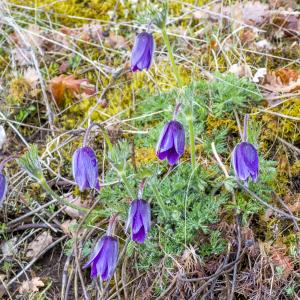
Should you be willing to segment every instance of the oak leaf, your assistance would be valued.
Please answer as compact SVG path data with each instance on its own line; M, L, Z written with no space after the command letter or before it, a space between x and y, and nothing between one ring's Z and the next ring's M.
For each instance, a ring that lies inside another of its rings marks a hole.
M94 85L90 84L89 84L87 79L75 79L74 75L60 75L60 76L53 78L49 83L49 89L51 92L57 104L60 105L62 102L64 98L65 93L67 92L73 97L77 96L79 94L84 94L91 95L95 93L95 89Z
M44 231L44 232L38 235L28 246L28 252L27 250L26 256L27 258L31 258L35 257L42 251L50 245L53 241L53 239L50 233L46 231Z
M44 287L44 283L41 281L40 277L34 277L30 280L24 280L19 288L19 293L22 295L28 294L36 292L38 292L40 287Z

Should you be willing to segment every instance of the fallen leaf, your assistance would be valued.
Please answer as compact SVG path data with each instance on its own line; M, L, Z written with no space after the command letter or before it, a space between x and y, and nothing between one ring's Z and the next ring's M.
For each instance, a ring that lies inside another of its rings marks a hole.
M272 261L275 265L276 266L281 268L282 272L280 275L285 278L286 278L290 275L294 268L294 266L292 260L286 255L284 250L283 249L279 249L275 247L272 247L270 252Z
M87 79L75 79L74 75L64 76L66 75L61 75L52 79L51 80L49 84L49 89L51 92L57 104L60 105L62 102L64 98L65 93L67 92L73 97L74 97L79 94L84 94L91 95L95 93L95 86L90 84L89 84Z
M272 44L268 41L268 40L265 39L261 40L255 43L256 47L260 50L272 50L273 48Z
M27 258L31 258L36 257L39 253L50 245L53 241L53 239L51 235L48 231L44 231L44 232L37 236L36 237L30 244L29 242L28 249L26 255Z
M119 35L114 34L116 33L111 32L109 33L109 37L108 39L111 47L115 49L123 48L124 49L128 49L128 46L126 40L123 36Z
M265 76L263 86L266 90L277 93L288 93L293 92L300 89L300 73L294 70L286 68L282 69L281 69L269 73Z
M19 288L19 293L22 295L28 294L36 292L38 292L40 287L44 287L44 284L40 278L41 277L34 277L30 280L24 280Z
M76 229L77 224L78 226L76 219L72 219L74 220L68 220L62 223L61 226L64 233L70 236L74 236Z
M17 237L13 237L13 238L7 241L2 243L1 246L2 253L4 257L10 256L14 256L17 252L17 247L13 247L15 246L17 241Z
M33 89L35 89L37 86L39 79L38 73L37 72L35 68L30 67L26 69L23 76L24 78L31 87Z
M252 77L252 73L250 68L249 65L245 64L233 64L228 71L230 73L232 73L241 78L241 77L245 77L250 78Z
M258 83L262 80L263 80L267 73L267 69L265 68L259 68L254 75L252 80L254 83Z
M86 208L90 208L87 202L88 201L82 202L80 197L78 197L74 198L71 194L71 196L64 198L71 203L72 203L80 207ZM68 216L69 215L72 218L79 218L84 216L84 213L81 212L76 209L67 206L64 210Z
M264 4L259 1L252 2L250 1L248 2L243 4L243 20L246 24L253 25L261 25L266 19L268 15L268 12L269 8L268 4Z

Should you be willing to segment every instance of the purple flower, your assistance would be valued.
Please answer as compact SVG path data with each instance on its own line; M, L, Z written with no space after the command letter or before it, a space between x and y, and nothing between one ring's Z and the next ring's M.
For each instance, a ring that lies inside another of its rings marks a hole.
M1 173L0 174L0 207L5 199L6 194L7 190L7 181L5 176Z
M141 32L143 33L138 34L136 38L131 57L131 70L134 72L138 70L141 71L144 69L149 69L151 65L152 62L155 45L154 40L152 34L145 32Z
M137 199L137 200L132 201L129 211L128 219L127 221L126 228L126 232L130 226L131 227L131 231L132 239L138 243L144 243L145 240L150 230L151 224L151 219L150 204L146 201L141 199Z
M90 188L95 188L99 190L100 188L98 177L98 164L96 156L92 148L86 146L86 147L79 148L74 152L72 160L72 164L73 176L75 180L79 187L80 191Z
M118 242L116 238L106 235L104 235L97 243L95 248L88 262L84 265L84 269L85 268L91 265L91 278L95 278L99 275L103 281L107 280L111 278L115 270L117 265L118 255Z
M242 142L238 144L237 144L234 149L232 155L232 163L236 177L240 180L243 181L247 181L250 176L252 177L253 182L256 182L258 176L259 168L259 160L258 153L254 146L250 143L246 142Z
M161 160L167 159L170 165L175 165L184 152L185 142L185 132L182 124L177 121L173 120L165 125L161 133L156 149L156 153L157 157Z

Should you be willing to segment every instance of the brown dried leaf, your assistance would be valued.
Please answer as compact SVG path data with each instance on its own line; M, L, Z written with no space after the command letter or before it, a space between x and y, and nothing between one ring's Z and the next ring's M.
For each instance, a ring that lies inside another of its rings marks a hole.
M57 104L60 105L62 102L64 98L65 92L67 92L73 97L74 97L79 94L83 94L91 95L95 93L95 89L94 85L89 84L87 79L75 79L74 75L70 75L66 76L65 75L61 75L52 79L51 80L49 84L49 89L51 92Z
M64 198L71 203L72 203L80 207L86 208L90 208L87 202L88 201L82 202L80 197L78 197L74 198L73 196L69 196L69 197ZM68 216L69 215L72 218L79 218L84 216L84 213L81 212L76 209L75 209L71 207L66 207L64 210Z
M64 233L70 236L73 236L75 232L74 229L74 228L77 224L77 222L74 218L73 220L68 220L62 223L61 226Z
M283 272L282 271L282 275L285 279L286 278L290 275L294 268L294 266L292 260L286 255L284 250L283 249L279 249L275 247L272 247L271 252L271 259L272 261L276 266L281 268Z
M251 78L252 76L251 68L246 64L234 64L229 68L228 72L234 74L239 77L244 77Z
M36 292L38 292L40 287L44 287L44 283L41 281L40 277L34 277L30 280L24 280L19 288L19 293L22 295L28 294Z
M288 93L293 92L300 89L300 73L291 69L285 68L267 74L264 80L264 85L263 83L264 88L270 91L280 93Z
M126 49L128 49L128 45L125 38L124 37L120 35L116 35L115 33L111 32L109 34L109 43L112 48L117 49L121 48Z
M44 232L37 236L28 246L28 250L26 254L26 255L27 258L31 258L36 257L39 253L50 245L53 241L53 239L50 233L46 231L44 231Z

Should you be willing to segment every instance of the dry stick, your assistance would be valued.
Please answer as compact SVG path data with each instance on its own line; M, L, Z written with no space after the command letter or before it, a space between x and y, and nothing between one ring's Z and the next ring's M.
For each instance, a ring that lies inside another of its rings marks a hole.
M68 300L68 295L71 285L74 274L74 270L73 265L72 267L68 281L66 286L65 293L65 297L62 299L60 300Z
M58 229L60 228L60 226L56 224L52 224L38 223L31 223L27 224L21 225L15 228L10 228L9 227L8 232L22 231L23 230L35 228L45 228L47 229L52 227ZM52 226L48 226L50 225L51 225ZM56 231L57 233L57 230Z
M8 227L9 226L23 220L24 219L35 214L45 208L46 208L51 205L59 201L56 199L53 200L43 205L38 207L37 209L32 210L32 211L25 214L7 223Z
M299 240L298 233L300 232L300 228L297 222L293 219L293 221L295 229L297 232L295 239L296 241L296 253L298 257L300 255L300 251ZM288 211L291 216L294 216L292 212L286 203L279 197L274 193L275 198L279 201L282 206Z
M228 250L225 258L223 263L219 266L215 274L208 280L191 296L189 300L193 300L197 299L198 295L208 286L210 282L212 282L218 278L221 274L221 270L226 266L229 256L230 252L230 244L228 244Z
M23 274L41 257L48 251L64 240L67 236L68 235L65 235L63 236L54 242L52 243L47 247L43 250L28 263L17 275L8 282L7 287L8 287L13 283Z
M300 221L300 218L293 215L291 215L269 204L263 200L248 188L246 187L241 183L237 181L237 184L245 191L251 196L263 205L276 212L282 216L293 221Z
M72 256L72 252L67 258L64 265L62 277L61 295L61 300L64 300L65 298L65 289L67 281L68 275L68 270Z
M277 137L278 140L288 147L293 150L298 154L300 155L300 149L292 144L279 137Z

